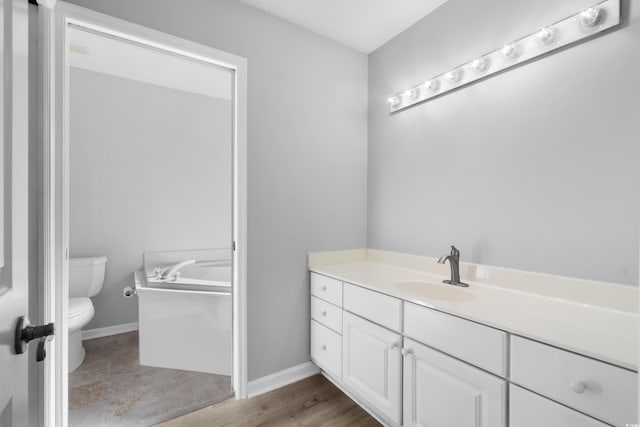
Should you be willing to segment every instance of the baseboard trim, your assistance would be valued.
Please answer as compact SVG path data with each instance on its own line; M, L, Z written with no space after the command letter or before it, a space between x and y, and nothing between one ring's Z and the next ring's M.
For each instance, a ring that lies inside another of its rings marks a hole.
M86 330L82 330L82 340L94 339L124 333L130 332L138 330L138 322L133 322L131 323L116 325L105 327Z
M311 376L319 373L321 371L313 362L309 361L275 373L248 382L248 397L250 398L285 386Z

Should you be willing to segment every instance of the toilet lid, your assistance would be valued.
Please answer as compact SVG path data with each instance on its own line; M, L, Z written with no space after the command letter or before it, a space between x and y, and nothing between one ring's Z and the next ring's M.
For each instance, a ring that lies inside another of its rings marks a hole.
M75 298L69 298L68 314L68 318L72 318L83 314L87 312L92 310L93 306L90 298L86 297L79 297Z

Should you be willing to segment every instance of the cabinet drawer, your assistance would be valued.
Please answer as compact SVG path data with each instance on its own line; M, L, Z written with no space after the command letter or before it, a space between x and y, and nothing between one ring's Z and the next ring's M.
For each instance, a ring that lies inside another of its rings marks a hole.
M311 295L315 296L331 303L339 307L342 307L342 282L338 280L317 274L318 273L311 273Z
M342 336L311 319L311 357L318 366L336 379L341 379L342 373Z
M507 334L502 331L410 303L405 302L404 317L404 328L405 335L429 346L435 348L502 377L506 377L507 353Z
M321 299L311 296L311 318L341 334L342 332L342 309Z
M637 374L633 372L550 346L512 335L511 342L511 380L515 383L609 423L620 425L637 422L637 401L638 397L637 386Z
M512 427L607 427L608 425L533 393L514 385L510 385L509 393L510 399L509 415L510 421L508 426Z
M402 319L402 301L398 299L357 286L346 283L344 285L344 309L361 316L390 329L400 332Z

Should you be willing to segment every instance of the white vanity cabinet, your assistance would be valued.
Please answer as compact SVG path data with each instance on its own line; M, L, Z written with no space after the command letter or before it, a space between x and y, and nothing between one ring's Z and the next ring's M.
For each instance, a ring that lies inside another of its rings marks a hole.
M400 424L401 418L401 392L402 370L400 349L401 345L401 335L345 311L343 315L343 374L342 379L345 386L379 414L395 424Z
M336 380L340 380L342 375L342 282L322 275L311 273L311 315L310 336L311 340L310 353L312 360L321 368Z
M403 347L404 359L403 403L403 426L420 427L436 426L443 427L505 427L506 381L410 339L405 338Z
M366 283L360 286L311 272L311 358L328 377L386 426L429 427L621 427L638 423L638 378L636 372L517 335L492 326L417 304L415 299L400 299L393 290L371 286L365 281L373 275L356 275L352 282ZM345 281L352 277L345 273Z

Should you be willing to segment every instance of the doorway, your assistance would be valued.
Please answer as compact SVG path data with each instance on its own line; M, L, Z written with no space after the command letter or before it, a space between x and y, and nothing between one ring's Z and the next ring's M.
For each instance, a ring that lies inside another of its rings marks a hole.
M49 225L59 232L45 258L51 259L51 273L59 285L45 289L55 301L57 330L54 351L56 358L48 374L55 376L51 392L57 399L56 422L74 425L66 410L74 406L74 396L87 397L88 391L72 389L86 380L68 372L76 366L71 348L79 322L70 319L78 309L76 298L90 299L95 313L86 322L85 340L86 362L95 365L97 374L105 374L105 365L123 363L144 370L159 369L157 378L172 377L182 384L193 382L208 387L227 373L229 389L238 398L246 398L246 243L246 61L242 58L71 5L59 4L55 10L56 50L60 53L55 78L57 98L62 108L50 111L58 131L48 147L51 151L50 188L53 193ZM232 319L228 319L229 365L210 363L218 357L200 349L199 343L206 343L224 328L212 321L211 312L223 312L227 300ZM103 258L106 265L100 292L80 290L73 284L78 265L92 264ZM152 423L197 407L173 402L159 404L179 412L166 413ZM115 354L135 357L135 363L110 361L104 357ZM125 400L121 413L131 411L135 398L148 394L148 390ZM226 261L228 280L202 276L214 271L221 275ZM185 314L200 304L200 314L185 320ZM229 143L211 146L212 134ZM153 313L172 314L176 316L165 321ZM149 355L174 353L163 361ZM211 203L213 192L221 196ZM188 371L188 381L179 376ZM142 309L142 293L147 305Z

